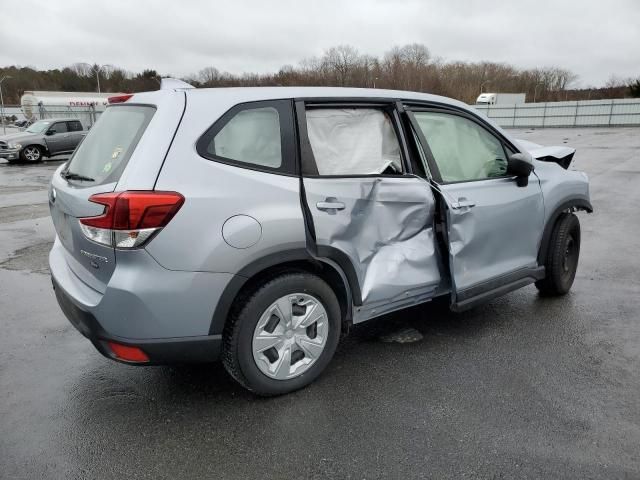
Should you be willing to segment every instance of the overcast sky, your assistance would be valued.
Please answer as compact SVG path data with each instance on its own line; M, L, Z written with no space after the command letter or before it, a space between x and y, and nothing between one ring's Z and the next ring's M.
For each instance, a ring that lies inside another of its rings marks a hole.
M20 65L41 68L54 68L81 62L112 64L135 72L154 67L162 74L187 75L210 65L231 73L276 71L284 64L295 65L303 58L321 54L325 48L349 43L365 54L380 55L394 45L416 42L425 44L433 54L449 61L453 60L506 62L520 67L557 66L568 68L578 75L580 86L600 86L613 74L623 78L640 76L640 0L425 0L419 1L383 0L376 1L354 0L231 0L227 1L93 0L38 1L34 0L0 0L0 65Z

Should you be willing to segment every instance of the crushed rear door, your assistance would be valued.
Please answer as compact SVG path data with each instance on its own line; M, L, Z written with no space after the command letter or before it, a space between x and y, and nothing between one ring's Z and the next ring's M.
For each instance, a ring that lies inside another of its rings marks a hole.
M300 101L296 106L303 145L302 169L305 207L309 214L307 219L314 243L310 248L318 257L331 259L340 264L351 282L355 302L354 323L409 305L423 302L434 296L442 280L434 231L435 200L428 181L403 172L400 140L394 127L393 104L382 104L373 108L321 107L305 110Z

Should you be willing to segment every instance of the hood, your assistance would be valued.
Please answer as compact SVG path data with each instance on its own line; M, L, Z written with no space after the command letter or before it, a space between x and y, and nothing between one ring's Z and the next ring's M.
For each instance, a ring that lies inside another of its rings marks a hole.
M0 141L11 143L15 143L19 142L24 139L30 139L38 135L33 133L23 132L14 133L5 135L0 135Z
M566 169L569 167L576 150L573 148L565 146L543 146L529 141L517 139L518 145L524 150L530 153L536 160L554 162Z

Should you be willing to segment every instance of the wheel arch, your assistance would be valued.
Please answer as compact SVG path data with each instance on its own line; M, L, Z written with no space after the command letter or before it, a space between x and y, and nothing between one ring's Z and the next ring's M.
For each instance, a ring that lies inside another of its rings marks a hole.
M41 154L41 159L46 156L48 157L49 155L49 150L47 146L39 143L30 143L28 144L23 146L21 150L23 151L28 148L31 147L36 147L40 150Z
M338 298L342 316L343 332L347 331L352 321L352 308L353 302L352 287L348 278L338 264L330 259L316 259L309 254L306 249L297 249L271 254L261 258L243 267L232 279L224 290L216 306L209 329L209 335L222 334L230 312L238 301L269 279L286 272L304 271L318 276L327 282Z
M552 232L561 214L566 212L585 211L589 213L593 213L593 208L588 198L576 197L564 201L554 209L552 214L549 217L545 225L542 236L537 259L538 261L538 265L544 265L547 255Z

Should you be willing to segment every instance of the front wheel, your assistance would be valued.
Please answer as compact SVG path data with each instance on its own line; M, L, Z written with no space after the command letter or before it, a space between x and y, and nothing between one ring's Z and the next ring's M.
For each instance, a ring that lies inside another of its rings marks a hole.
M23 161L33 162L37 162L41 161L43 156L41 148L36 145L31 145L22 149L20 156Z
M223 362L230 375L247 389L259 395L270 396L288 393L306 386L321 374L334 355L340 335L341 321L340 307L332 289L319 277L306 273L291 273L281 275L269 281L254 291L230 317L224 331Z
M545 263L545 278L536 282L536 286L542 295L557 296L566 294L570 289L573 283L578 265L580 246L580 225L577 216L572 213L562 213L556 223L552 233Z

